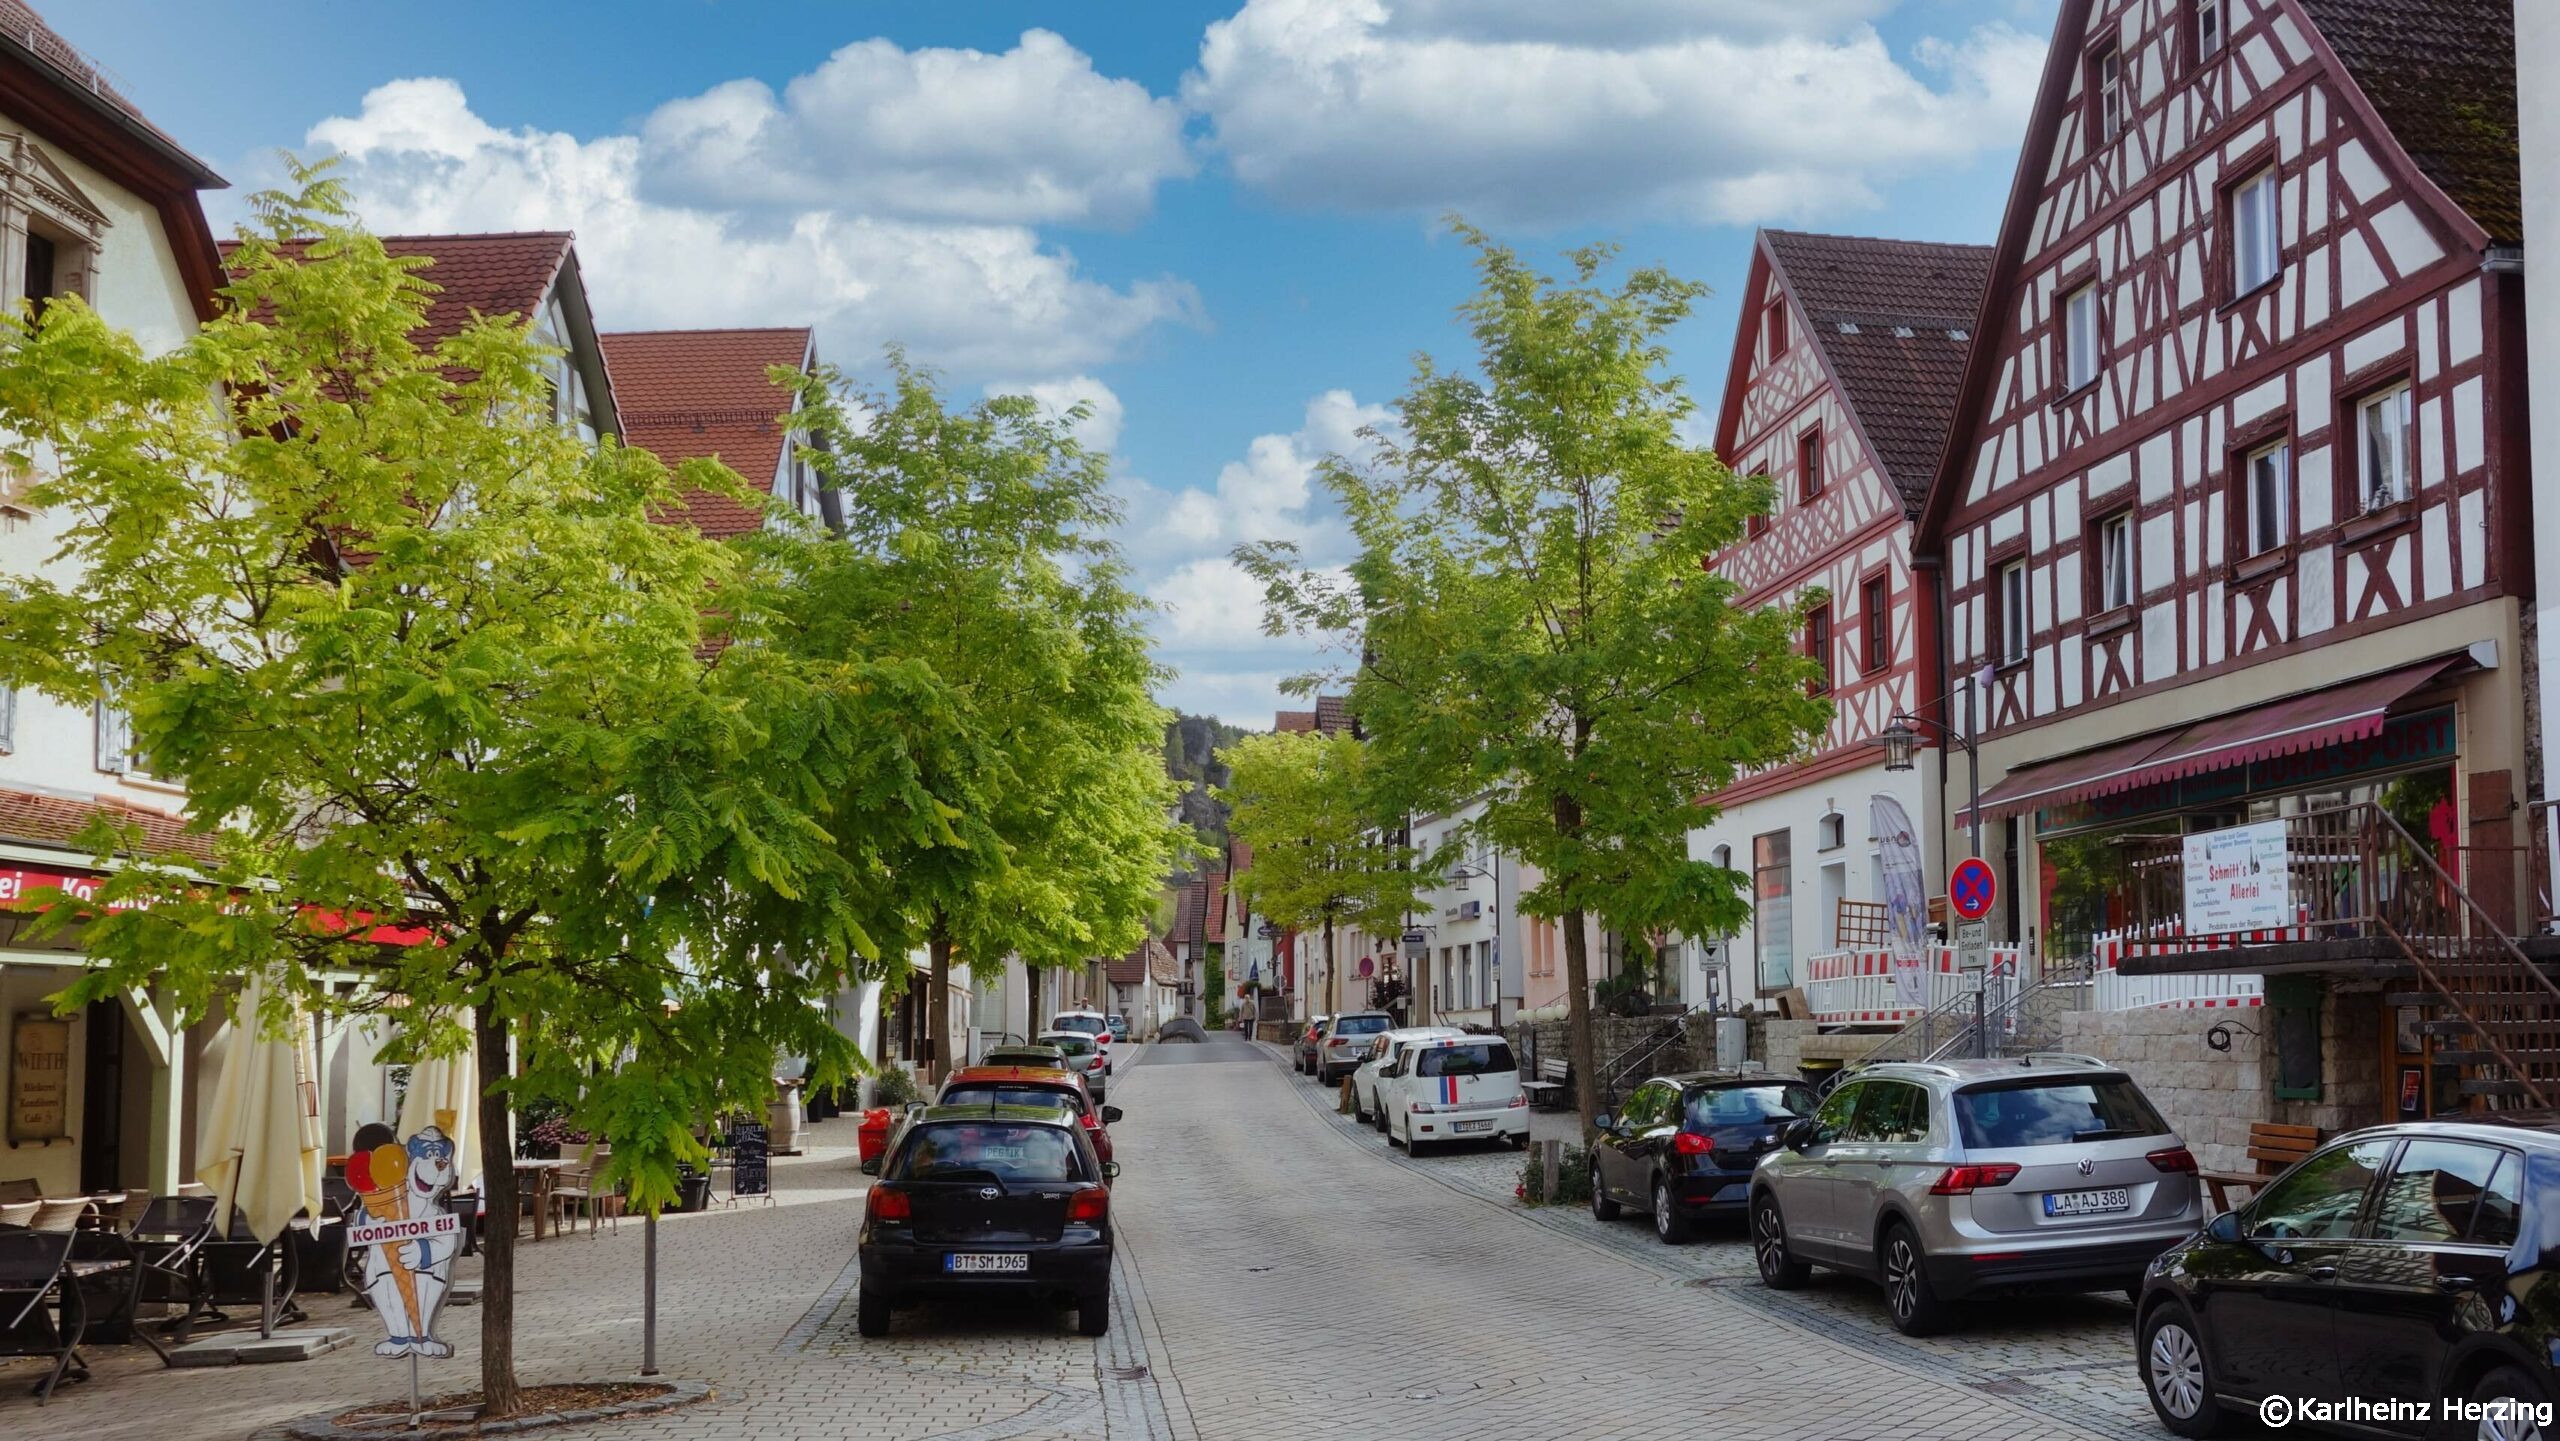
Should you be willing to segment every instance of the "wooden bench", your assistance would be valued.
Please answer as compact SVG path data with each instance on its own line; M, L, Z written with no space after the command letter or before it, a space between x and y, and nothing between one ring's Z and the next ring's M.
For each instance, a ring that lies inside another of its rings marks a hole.
M1548 1110L1564 1109L1569 1103L1570 1061L1564 1058L1541 1058L1536 1065L1536 1079L1522 1082L1522 1089L1533 1108Z
M2241 1202L2316 1150L2325 1138L2317 1127L2266 1122L2251 1125L2246 1153L2256 1165L2255 1172L2200 1172L2199 1179L2207 1186L2217 1212L2233 1210L2231 1190L2239 1187Z

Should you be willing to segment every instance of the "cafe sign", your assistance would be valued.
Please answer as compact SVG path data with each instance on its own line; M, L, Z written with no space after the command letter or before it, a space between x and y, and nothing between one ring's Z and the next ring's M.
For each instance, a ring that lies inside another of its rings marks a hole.
M2292 922L2285 824L2277 820L2185 836L2184 847L2185 932L2190 937L2282 929Z
M47 1142L68 1137L68 1112L70 1021L33 1011L15 1016L11 1044L8 1138L11 1145Z

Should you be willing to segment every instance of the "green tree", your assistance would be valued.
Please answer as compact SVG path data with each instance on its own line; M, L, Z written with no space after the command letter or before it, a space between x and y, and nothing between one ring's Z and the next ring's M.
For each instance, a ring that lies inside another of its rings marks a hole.
M822 1081L842 1076L852 1056L816 1002L866 974L904 939L872 882L943 811L923 779L945 765L951 702L927 671L850 656L812 664L766 642L756 563L746 553L655 522L688 487L751 493L709 463L672 475L648 453L584 441L552 419L546 352L519 316L480 318L428 348L414 341L434 281L354 225L338 184L306 170L299 193L258 196L218 317L177 350L153 357L72 299L0 335L0 420L19 464L49 473L30 498L64 526L60 566L0 591L0 678L82 705L104 695L130 713L134 756L188 789L198 845L153 855L138 832L95 827L89 843L121 861L92 907L55 904L42 924L79 928L93 967L56 1001L65 1008L157 983L193 1018L246 971L267 973L277 1005L333 1011L399 1002L411 1052L470 1044L485 1082L477 1119L490 1143L481 1365L486 1410L503 1417L519 1405L512 1344L515 1181L503 1148L514 1101L549 1096L614 1145L610 1171L644 1208L672 1198L678 1163L706 1159L691 1126L769 1096L776 1050L811 1056ZM422 928L419 944L378 944L371 925L398 919Z
M1766 478L1742 478L1678 433L1693 404L1665 365L1664 334L1686 317L1703 288L1651 267L1634 270L1612 289L1597 282L1615 254L1608 246L1571 252L1572 279L1560 285L1464 225L1481 284L1463 311L1479 349L1477 375L1444 371L1423 357L1392 432L1372 432L1365 465L1334 458L1324 470L1361 547L1346 582L1301 572L1286 546L1246 547L1237 558L1267 583L1271 625L1346 636L1363 656L1350 697L1382 776L1411 810L1444 810L1483 797L1471 835L1534 866L1542 878L1520 896L1524 912L1563 922L1572 1062L1584 1125L1598 1109L1586 916L1623 935L1724 934L1743 918L1742 876L1689 858L1686 835L1715 814L1707 799L1747 770L1794 755L1829 715L1829 701L1807 694L1816 670L1799 649L1804 598L1753 609L1737 604L1736 587L1701 563L1741 539L1746 518L1771 503Z
M1338 1013L1347 1007L1335 941L1338 927L1355 923L1375 934L1400 930L1415 901L1425 862L1402 840L1402 810L1379 802L1382 761L1361 741L1348 735L1295 732L1249 735L1216 752L1231 778L1219 797L1230 806L1233 834L1253 847L1253 865L1231 881L1258 912L1285 928L1322 931L1327 982L1324 1010Z
M1072 439L1077 413L1054 417L1027 396L998 396L957 411L945 404L933 376L893 352L888 393L861 394L836 370L775 378L798 387L816 466L846 497L843 543L803 557L789 611L795 648L818 658L877 650L912 659L950 693L953 770L935 777L947 824L891 864L891 900L924 936L933 963L928 1015L937 1078L951 1055L949 980L953 962L994 964L1013 956L1038 969L1070 967L1138 945L1180 837L1167 815L1175 796L1161 756L1169 713L1151 699L1161 673L1150 655L1143 603L1106 535L1116 520L1104 461Z

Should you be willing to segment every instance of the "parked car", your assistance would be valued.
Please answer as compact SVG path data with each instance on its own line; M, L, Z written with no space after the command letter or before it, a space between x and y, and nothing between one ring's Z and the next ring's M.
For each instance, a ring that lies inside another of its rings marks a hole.
M1126 1043L1130 1034L1130 1023L1125 1015L1114 1014L1107 1017L1107 1026L1111 1039L1116 1043Z
M1054 1105L968 1105L930 1107L908 1124L868 1196L858 1242L857 1331L867 1338L886 1334L893 1310L927 1297L1011 1295L1028 1302L1075 1308L1079 1333L1098 1337L1109 1330L1112 1247L1109 1182L1117 1167L1100 1157L1072 1113Z
M1102 1065L1106 1075L1110 1070L1110 1050L1112 1035L1108 1020L1101 1012L1082 1010L1060 1011L1051 1018L1043 1035L1059 1031L1077 1031L1092 1037L1103 1058Z
M2187 1438L2220 1435L2264 1398L2511 1402L2544 1409L2560 1399L2552 1358L2560 1348L2560 1309L2552 1306L2551 1223L2560 1222L2560 1134L2514 1123L2429 1121L2381 1126L2342 1135L2152 1264L2139 1298L2135 1351L2147 1393L2163 1426ZM2535 1438L2555 1434L2546 1410L2537 1424L2497 1427L2480 1418L2437 1432L2412 1419L2396 1433Z
M1329 1018L1316 1042L1314 1074L1319 1084L1332 1086L1356 1069L1373 1037L1395 1027L1394 1018L1384 1010L1341 1014Z
M1314 1075L1319 1044L1324 1027L1332 1018L1328 1015L1312 1016L1293 1047L1296 1072L1301 1075Z
M1352 1074L1355 1115L1357 1120L1375 1123L1383 1133L1385 1126L1384 1116L1377 1103L1377 1081L1380 1070L1394 1056L1413 1044L1422 1041L1461 1036L1465 1032L1449 1027L1405 1027L1382 1032L1373 1040L1367 1053Z
M1104 1100L1109 1072L1102 1052L1092 1035L1079 1031L1061 1030L1041 1033L1037 1040L1039 1044L1056 1047L1062 1055L1065 1069L1072 1070L1082 1077L1096 1102Z
M1993 1291L2135 1289L2156 1256L2193 1233L2202 1219L2195 1159L2129 1076L2088 1057L2036 1054L2019 1059L1881 1064L1859 1071L1824 1100L1815 1117L1790 1123L1754 1173L1750 1227L1761 1281L1776 1290L1801 1286L1813 1264L1878 1280L1894 1326L1916 1336L1945 1327L1953 1300Z
M1105 1162L1113 1159L1108 1125L1121 1117L1120 1109L1104 1105L1086 1090L1081 1078L1072 1072L1047 1068L1000 1066L980 1066L956 1070L944 1083L935 1100L936 1105L980 1104L1062 1106L1074 1114L1088 1133L1096 1150Z
M1048 1044L1011 1043L989 1048L980 1059L979 1064L985 1066L1029 1066L1053 1069L1066 1069L1066 1053L1058 1047Z
M1384 1113L1389 1141L1418 1156L1426 1146L1446 1141L1498 1140L1525 1147L1530 1133L1529 1109L1512 1050L1500 1036L1463 1035L1424 1042L1406 1049L1379 1074L1378 1103Z
M1759 1159L1777 1147L1779 1130L1793 1121L1813 1116L1821 1103L1810 1086L1766 1073L1705 1072L1657 1078L1638 1087L1617 1112L1600 1115L1591 1155L1591 1205L1599 1220L1614 1220L1623 1205L1644 1208L1666 1245L1687 1242L1698 1220L1715 1215L1743 1216L1748 1208L1752 1178Z

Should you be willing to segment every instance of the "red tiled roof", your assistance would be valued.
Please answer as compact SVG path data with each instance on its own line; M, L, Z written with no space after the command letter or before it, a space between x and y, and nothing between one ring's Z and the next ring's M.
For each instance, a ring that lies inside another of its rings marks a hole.
M2523 233L2518 131L2518 100L2512 0L2303 0L2303 9L2416 166L2500 244L2521 244Z
M1150 967L1156 972L1155 979L1167 984L1175 980L1172 955L1161 943L1150 936L1141 946L1125 956L1112 959L1106 963L1106 979L1110 984L1136 986L1146 981Z
M1275 731L1283 733L1311 733L1317 729L1317 713L1311 710L1305 711L1280 711L1275 713Z
M1205 922L1207 942L1222 943L1227 940L1227 915L1228 875L1223 872L1213 872L1208 879Z
M460 332L474 314L490 317L511 316L536 320L554 281L568 258L573 237L568 232L518 232L510 233L379 237L387 253L398 257L423 256L432 262L419 276L438 290L430 297L426 320L411 336L420 347L430 347ZM238 242L225 241L221 248L226 263L238 249ZM304 243L298 241L286 249L291 254Z
M1316 721L1318 729L1328 734L1347 732L1352 728L1352 722L1348 707L1348 697L1340 695L1321 695L1317 698Z
M81 850L75 837L100 814L127 817L139 823L147 843L155 853L177 853L203 860L211 855L211 839L203 833L188 831L184 818L111 800L89 802L0 788L0 840Z
M99 66L52 27L24 0L0 0L0 37L31 54L56 73L66 88L77 95L93 97L148 134L182 163L200 172L199 183L212 188L224 183L201 160L143 115L138 106L111 83Z
M1993 255L1990 247L1769 231L1763 237L1781 277L1845 396L1880 466L1915 511L1925 501L1951 423L1969 344L1965 336L1976 322Z
M719 458L756 488L771 484L783 456L785 431L778 418L791 409L791 394L768 377L771 366L802 367L809 359L812 334L807 327L614 333L600 336L628 444L651 450L670 466L695 458ZM687 517L705 536L724 537L748 533L763 526L761 513L727 496L695 491L687 496Z

